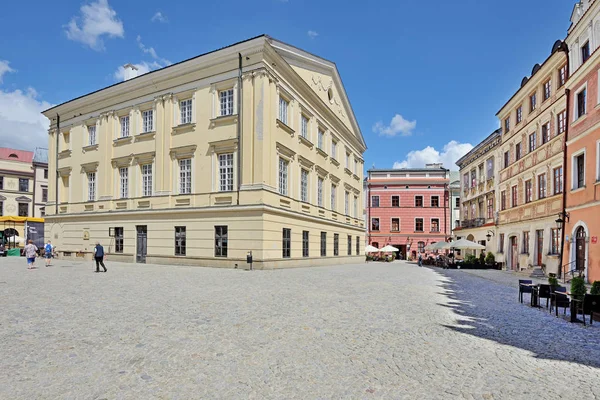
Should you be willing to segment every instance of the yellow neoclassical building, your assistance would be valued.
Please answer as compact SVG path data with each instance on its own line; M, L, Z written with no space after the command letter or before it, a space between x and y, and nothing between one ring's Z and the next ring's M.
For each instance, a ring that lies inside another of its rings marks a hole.
M245 267L247 253L251 251L255 268L273 268L355 262L362 253L364 242L363 199L362 186L365 143L334 63L264 35L136 77L130 65L125 76L133 78L53 107L43 113L52 121L49 132L49 197L46 209L46 234L64 258L90 257L96 240L103 244L111 260L224 267Z

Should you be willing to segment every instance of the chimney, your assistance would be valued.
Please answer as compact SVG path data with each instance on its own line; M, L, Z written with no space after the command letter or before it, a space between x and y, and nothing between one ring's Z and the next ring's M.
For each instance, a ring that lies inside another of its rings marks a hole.
M426 168L429 169L439 169L443 168L443 163L428 163L427 165L426 163Z
M131 64L129 63L123 66L124 72L124 81L134 78L138 76L138 68Z

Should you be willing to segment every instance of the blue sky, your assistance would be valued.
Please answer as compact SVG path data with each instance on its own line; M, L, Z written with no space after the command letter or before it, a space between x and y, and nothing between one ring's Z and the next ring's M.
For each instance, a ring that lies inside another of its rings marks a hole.
M565 38L575 0L441 0L417 1L393 0L371 1L256 0L184 1L63 0L59 1L4 2L0 10L0 145L31 149L37 146L46 147L46 122L38 111L119 81L119 66L129 62L140 65L142 69L153 69L264 33L336 62L369 149L365 155L365 167L421 166L426 162L442 160L448 168L459 157L499 126L495 114L516 90L523 76L529 75L534 64L546 59L555 40Z

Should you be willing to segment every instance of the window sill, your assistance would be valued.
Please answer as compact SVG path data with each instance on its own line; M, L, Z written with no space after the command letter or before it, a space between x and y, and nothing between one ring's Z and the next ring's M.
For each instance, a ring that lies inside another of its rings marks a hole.
M353 174L353 178L356 180L360 181L360 178L357 174Z
M66 157L70 157L72 152L71 150L64 150L60 152L59 151L58 157L59 155L59 159L66 158Z
M289 134L293 137L295 133L295 130L282 121L278 119L276 121L276 126L280 128Z
M217 126L221 126L226 125L233 124L238 122L238 115L236 114L230 114L232 115L228 115L220 116L210 119L210 128L213 128Z
M128 137L121 137L113 140L113 144L114 146L118 146L124 144L129 143L131 142L133 138L130 136L126 136Z
M185 124L181 124L172 128L172 135L180 134L185 133L192 131L195 127L197 123L187 123Z
M336 165L334 166L338 166L340 165L339 160L338 162L335 158L331 157L330 159L332 164Z
M414 233L424 233L424 231L414 231Z
M311 151L314 146L312 142L306 138L301 135L298 137L299 143L300 143L306 146L310 149L311 149Z
M584 184L584 186L579 188L573 189L571 189L570 193L575 193L585 190L586 186Z
M325 158L325 160L328 156L328 154L323 150L321 148L317 148L316 150L318 154L319 154Z
M82 149L84 153L89 151L93 151L98 149L98 144L96 144L92 145L84 146Z
M573 122L571 123L571 127L574 127L579 124L586 119L588 114L587 113L578 118Z
M135 136L135 140L136 142L146 140L150 140L154 138L156 133L156 131L151 131L147 132L141 133Z
M347 168L344 168L344 172L348 175L351 176L352 174L351 170Z

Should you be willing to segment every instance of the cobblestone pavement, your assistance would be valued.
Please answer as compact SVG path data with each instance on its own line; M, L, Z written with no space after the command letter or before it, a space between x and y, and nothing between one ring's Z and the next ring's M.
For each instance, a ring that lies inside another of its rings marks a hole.
M600 397L600 324L585 328L518 303L516 289L460 271L420 268L403 262L269 271L250 271L108 263L108 273L95 274L90 263L58 262L55 266L28 271L23 259L0 259L0 399L185 399L204 398L245 399L488 399L570 398L587 399Z

